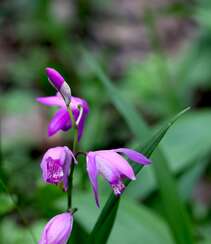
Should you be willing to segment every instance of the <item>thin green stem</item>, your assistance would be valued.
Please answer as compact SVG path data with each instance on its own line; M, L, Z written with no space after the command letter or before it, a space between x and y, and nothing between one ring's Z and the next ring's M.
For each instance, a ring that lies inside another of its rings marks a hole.
M76 127L76 123L71 109L70 104L68 108L67 106L67 109L69 113L72 124L73 129L77 128Z
M73 162L71 165L70 174L68 178L68 184L67 201L67 205L69 211L72 207L72 192L73 180L73 176L75 164ZM72 111L70 107L68 107L68 109L72 123L72 127L74 131L73 145L72 150L74 155L76 154L78 139L78 129L74 118L73 115Z
M68 184L67 201L67 210L72 212L72 214L73 214L75 210L72 207L72 195L73 181L73 177L75 165L74 161L72 164L71 162L70 174L68 178ZM68 109L70 116L72 124L72 127L74 131L73 145L72 150L74 155L76 155L77 146L78 140L78 128L75 120L70 106L66 109ZM70 238L68 241L68 244L70 243Z
M72 192L73 180L73 176L75 165L73 162L71 165L71 169L70 174L68 180L68 209L71 209L72 207ZM74 129L74 134L73 149L73 153L75 154L77 146L78 132L77 128Z
M68 190L67 194L68 200L67 206L68 204L68 209L69 211L72 207L72 192L73 180L74 164L74 162L71 166L71 170L68 180Z
M78 130L77 126L74 130L74 134L73 147L73 153L76 154L78 142Z

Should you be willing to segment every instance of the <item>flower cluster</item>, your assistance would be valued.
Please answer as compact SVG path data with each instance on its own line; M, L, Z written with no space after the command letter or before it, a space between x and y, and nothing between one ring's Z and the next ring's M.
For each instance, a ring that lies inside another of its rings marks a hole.
M135 180L136 178L133 169L125 158L124 156L133 161L144 166L152 162L142 154L129 148L119 148L117 149L92 151L86 153L86 167L95 198L96 204L99 208L98 179L98 175L101 175L110 185L115 195L120 196L125 188L124 179ZM88 103L83 99L71 96L71 89L60 74L54 68L47 68L46 73L51 84L56 88L57 92L55 96L37 98L38 102L48 106L57 106L59 109L54 116L48 126L48 135L52 136L61 130L63 131L67 131L72 128L77 131L75 140L79 142L83 134L84 127L89 111ZM50 148L44 155L41 163L42 177L45 183L51 184L60 185L64 191L68 191L68 183L74 164L77 164L76 156L77 152L70 150L67 146ZM39 244L54 244L67 243L68 240L71 233L73 221L73 209L68 209L68 211L52 218L47 224L43 230Z

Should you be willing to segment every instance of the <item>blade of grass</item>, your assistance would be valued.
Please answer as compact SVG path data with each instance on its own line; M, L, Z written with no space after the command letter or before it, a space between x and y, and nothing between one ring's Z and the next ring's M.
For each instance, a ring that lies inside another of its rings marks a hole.
M172 233L176 242L179 244L193 243L192 230L190 223L189 217L185 208L181 200L177 191L176 183L170 172L166 158L161 148L159 150L157 149L155 153L156 162L152 165L156 179L161 196L164 207L164 211ZM129 102L122 98L118 90L106 76L97 64L93 58L87 51L83 50L83 54L86 61L88 65L92 68L96 75L102 83L110 96L111 100L117 109L123 117L136 138L140 141L142 141L150 134L150 130L144 121ZM98 227L99 218L96 224ZM95 226L93 231L96 231ZM112 202L111 200L108 201Z
M114 223L117 212L120 199L120 198L115 197L113 193L111 193L111 194L105 205L90 235L90 243L106 243ZM142 149L142 152L148 157L150 157L153 152L156 148L168 130L180 116L186 112L189 108L187 108L178 114L163 128L152 137L145 145ZM143 167L143 166L134 163L133 168L136 175L137 175ZM126 187L131 181L126 179L124 183Z

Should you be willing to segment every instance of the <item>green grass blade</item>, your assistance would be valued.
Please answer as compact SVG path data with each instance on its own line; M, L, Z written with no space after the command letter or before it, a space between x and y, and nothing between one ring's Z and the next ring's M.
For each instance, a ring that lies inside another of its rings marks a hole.
M166 207L164 208L166 219L168 222L175 240L179 244L193 243L192 230L190 224L189 218L186 210L178 194L177 189L176 183L170 172L166 158L161 148L158 150L156 150L156 159L152 166L155 175L162 200L162 204ZM136 138L140 141L144 141L146 137L150 136L150 130L141 117L137 113L133 106L129 102L122 98L117 88L115 88L110 80L108 79L90 54L85 51L83 53L88 65L91 67L106 89L110 96L111 100L117 109L123 117ZM146 149L150 152L150 148ZM97 222L99 222L99 218Z
M114 194L111 194L105 205L90 235L89 243L99 243L103 244L107 243L107 241L110 235L117 213L118 208L119 206L120 198L117 198L112 195Z
M92 231L90 235L90 243L106 243L114 223L118 208L120 198L115 197L113 193L112 192L104 207ZM177 115L164 127L153 136L151 140L149 140L143 148L142 151L147 157L150 157L153 152L156 148L168 130L181 115L186 112L189 108L187 108ZM136 164L133 166L136 176L139 172L143 167L143 166ZM129 180L125 180L125 186L127 186L130 182Z
M132 200L128 197L126 193L121 197L121 201L119 203L117 215L111 234L108 240L109 244L119 243L130 244L140 243L155 244L175 244L167 224L165 220L149 208ZM96 210L96 207L93 203L93 194L91 191L87 192L81 191L77 191L75 195L75 203L79 210L75 216L75 219L89 232L91 232L97 218L101 211ZM105 203L107 196L102 193L101 196L101 201ZM84 202L86 202L86 207L84 210ZM85 243L89 243L87 239Z

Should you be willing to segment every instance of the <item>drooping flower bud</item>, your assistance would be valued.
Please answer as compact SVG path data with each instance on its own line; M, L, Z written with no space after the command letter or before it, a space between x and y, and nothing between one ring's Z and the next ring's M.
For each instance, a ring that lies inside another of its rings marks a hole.
M48 77L49 81L56 89L61 94L64 99L67 106L69 106L71 99L71 90L69 86L66 82L62 76L59 72L52 68L46 68L46 73Z
M65 213L64 213L57 215L50 220L46 225L43 230L41 235L41 239L39 240L39 244L66 244L70 236L72 229L73 221L73 217L71 213L67 212Z
M55 147L48 150L43 157L42 161L41 162L42 175L43 179L46 183L58 185L59 184L63 184L65 192L68 188L68 177L70 173L70 168L72 161L73 158L76 163L76 161L72 152L68 147L64 146L65 147Z

